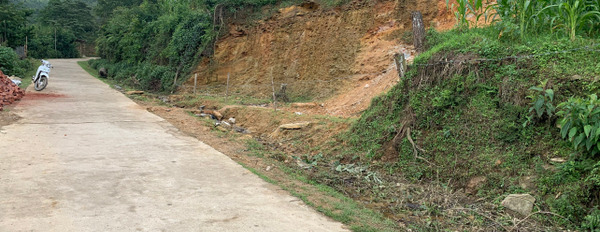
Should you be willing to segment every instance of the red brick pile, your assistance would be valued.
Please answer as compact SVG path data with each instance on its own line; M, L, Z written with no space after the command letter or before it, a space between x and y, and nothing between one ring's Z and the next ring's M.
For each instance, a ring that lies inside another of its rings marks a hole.
M25 93L22 89L12 82L11 78L10 80L0 69L0 111L2 111L4 105L8 105L13 103L16 101L20 100L25 94Z

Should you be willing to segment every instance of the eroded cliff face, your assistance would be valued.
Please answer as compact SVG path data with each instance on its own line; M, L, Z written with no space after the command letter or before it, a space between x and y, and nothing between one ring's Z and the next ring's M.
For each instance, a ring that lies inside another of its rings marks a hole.
M341 116L351 116L365 109L373 97L387 90L397 82L398 78L392 56L396 53L404 53L410 60L415 55L410 40L411 22L410 13L415 10L421 11L426 21L437 27L446 27L453 22L452 17L446 10L445 1L431 0L367 1L363 0L339 8L325 9L316 3L307 3L282 9L269 19L244 25L231 23L228 34L217 43L213 62L205 60L197 67L198 79L198 88L205 90L210 89L214 92L223 93L229 76L229 92L235 95L248 95L267 98L272 95L273 85L277 91L281 84L287 84L287 93L293 99L322 101L325 107L313 109L314 113L324 113ZM193 87L193 77L184 86L184 91L190 91Z

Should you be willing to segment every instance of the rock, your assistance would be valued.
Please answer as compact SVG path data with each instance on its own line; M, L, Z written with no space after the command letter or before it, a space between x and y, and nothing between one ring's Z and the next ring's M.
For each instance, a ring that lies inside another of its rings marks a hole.
M125 93L128 95L140 95L144 94L144 91L129 91Z
M223 115L221 113L215 110L204 110L203 113L213 115L216 119L220 121L221 119L222 121Z
M320 106L316 103L293 103L290 105L294 108L314 108Z
M524 189L527 190L531 190L535 188L536 187L534 181L535 177L533 176L523 176L525 177L521 177L519 181L519 186Z
M562 158L551 158L550 160L551 162L562 163L566 162L566 160Z
M267 172L271 170L272 168L272 166L267 166L267 168L265 169Z
M239 133L245 134L249 134L250 132L246 129L241 127L235 126L233 126L233 130Z
M107 78L108 77L108 73L106 68L103 67L99 69L99 76L103 78Z
M122 91L122 87L118 85L114 85L114 88L120 91Z
M544 170L553 171L551 172L556 172L557 170L557 168L553 165L547 164L545 164L542 166Z
M234 118L230 118L228 119L229 123L234 124L236 123L236 119Z
M230 123L223 121L222 121L220 125L221 126L227 129L232 129L232 127Z
M502 164L502 161L501 160L498 160L495 162L495 166L498 166Z
M303 122L299 123L294 123L281 125L280 124L279 129L286 130L299 130L309 126L312 123L308 122Z
M16 76L9 76L8 78L12 80L15 80L22 81L22 79Z
M524 216L530 215L533 209L533 203L534 205L536 199L532 196L528 194L512 194L508 196L502 201L501 205L507 208Z
M303 113L301 112L295 112L296 115L303 115Z
M468 182L465 192L468 194L472 194L476 193L477 188L478 188L487 181L487 178L483 176L478 176L473 178Z

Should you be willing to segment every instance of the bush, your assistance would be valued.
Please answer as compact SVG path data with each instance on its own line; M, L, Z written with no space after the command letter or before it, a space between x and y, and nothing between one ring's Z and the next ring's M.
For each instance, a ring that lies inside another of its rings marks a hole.
M563 138L567 138L573 145L575 149L582 149L593 156L600 152L600 102L598 99L596 94L591 94L588 99L571 98L566 102L562 103L558 106L561 110L556 114L563 117L560 123L561 127L561 134Z
M17 55L14 50L8 47L0 47L0 69L4 74L9 75L18 75L23 74L24 70L22 70L19 66L18 60L19 60Z

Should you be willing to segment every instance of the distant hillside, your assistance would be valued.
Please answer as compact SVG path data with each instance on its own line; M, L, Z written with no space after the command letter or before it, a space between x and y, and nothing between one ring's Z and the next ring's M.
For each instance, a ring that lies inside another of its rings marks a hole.
M37 10L43 9L47 4L48 2L48 0L11 0L11 2L18 3L23 3L23 5L27 8L29 8ZM91 6L95 6L97 4L97 0L80 0Z

